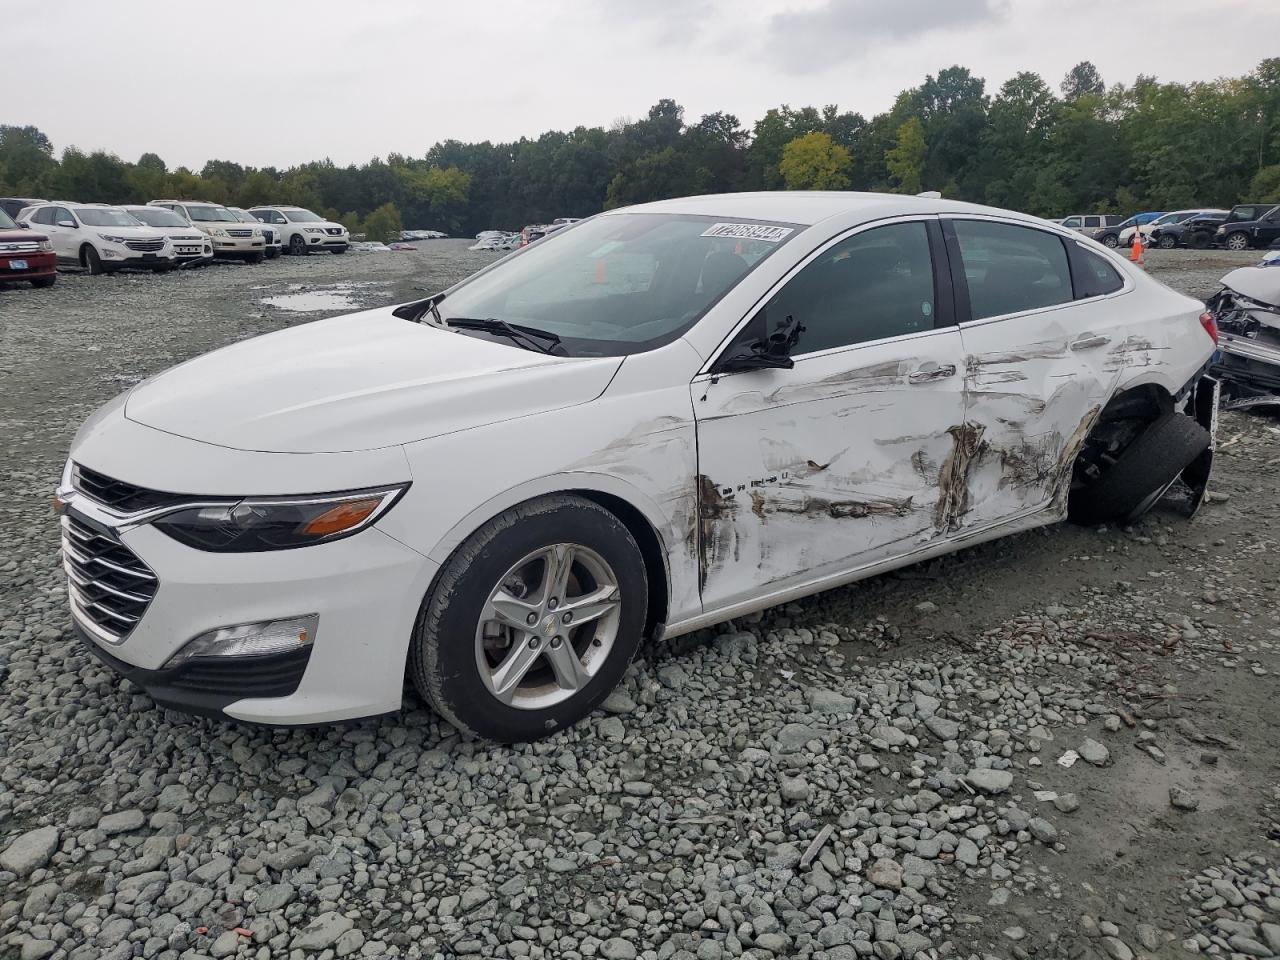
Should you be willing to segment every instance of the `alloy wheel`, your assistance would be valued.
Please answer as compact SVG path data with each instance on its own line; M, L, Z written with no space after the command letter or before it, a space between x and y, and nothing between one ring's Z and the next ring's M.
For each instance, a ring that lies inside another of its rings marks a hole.
M622 601L616 575L607 562L596 552L580 544L558 543L531 553L513 565L492 589L480 615L475 634L476 663L485 686L500 702L517 709L542 710L571 698L589 683L606 661L618 635Z

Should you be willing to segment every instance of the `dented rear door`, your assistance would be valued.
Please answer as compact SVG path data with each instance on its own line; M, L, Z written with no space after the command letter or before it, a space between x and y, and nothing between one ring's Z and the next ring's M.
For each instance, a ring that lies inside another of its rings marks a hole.
M946 528L944 487L953 472L957 447L962 446L964 363L959 333L953 324L949 278L936 279L930 241L942 242L936 219L918 218L864 229L829 243L768 296L756 329L771 329L786 316L795 316L807 326L793 352L794 367L700 376L692 385L698 439L700 572L704 606L720 607L850 571L933 544Z
M968 533L1048 508L1064 513L1075 457L1116 382L1114 356L1120 343L1121 307L1109 296L1078 298L1072 277L1074 253L1058 235L1021 223L988 218L944 218L965 356L967 460L955 476L947 523L951 533Z

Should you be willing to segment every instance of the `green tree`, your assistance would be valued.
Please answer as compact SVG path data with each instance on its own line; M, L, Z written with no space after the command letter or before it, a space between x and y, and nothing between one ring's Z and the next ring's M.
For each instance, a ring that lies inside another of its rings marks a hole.
M849 150L835 143L830 135L823 132L815 131L792 140L784 146L778 169L788 190L840 190L848 187L851 162Z
M1070 69L1059 86L1064 99L1073 100L1084 95L1101 96L1105 91L1105 85L1099 72L1095 65L1089 61L1082 61Z
M364 220L361 226L362 231L368 240L386 243L399 238L403 228L400 212L394 204L386 203L371 212Z
M1255 175L1249 189L1249 194L1255 201L1280 203L1280 164L1274 164L1263 168Z
M894 179L899 193L914 194L922 192L922 178L927 151L927 146L921 122L913 117L898 128L895 146L885 154L885 165L889 173Z

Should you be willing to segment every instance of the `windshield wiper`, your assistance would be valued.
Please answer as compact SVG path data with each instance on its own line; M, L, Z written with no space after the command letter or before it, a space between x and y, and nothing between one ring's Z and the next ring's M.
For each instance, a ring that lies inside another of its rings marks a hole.
M516 342L543 353L554 355L562 339L552 332L522 325L515 324L496 318L476 318L454 317L444 321L444 326L494 333L505 336Z

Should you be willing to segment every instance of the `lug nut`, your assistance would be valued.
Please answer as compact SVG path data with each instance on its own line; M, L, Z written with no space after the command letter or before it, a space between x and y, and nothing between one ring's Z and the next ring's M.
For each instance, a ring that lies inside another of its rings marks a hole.
M540 643L540 638L536 637L531 637L528 644L530 649L537 649Z
M562 638L559 636L554 636L550 642L551 647L554 649L558 649L562 642Z
M556 609L558 605L558 600L555 598L551 598L548 603L548 608L552 610Z
M538 615L535 613L531 613L527 615L526 620L527 624L532 626L536 624L538 620Z
M572 612L567 612L562 615L562 621L565 625L571 623L573 616Z

